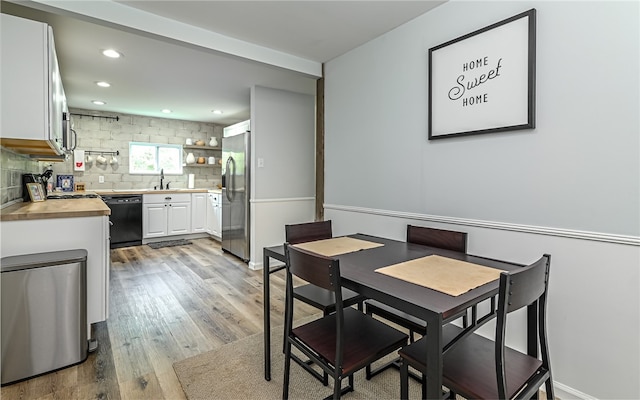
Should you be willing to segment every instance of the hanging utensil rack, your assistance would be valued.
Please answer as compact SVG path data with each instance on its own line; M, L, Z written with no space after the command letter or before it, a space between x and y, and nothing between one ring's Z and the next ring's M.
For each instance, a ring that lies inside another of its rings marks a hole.
M71 116L87 117L91 117L93 119L97 118L99 119L103 119L119 121L119 116L106 116L94 115L86 114L74 113L70 113Z
M90 150L85 150L85 154L99 154L103 155L106 154L110 155L114 155L118 156L120 154L118 150L114 151L108 151Z

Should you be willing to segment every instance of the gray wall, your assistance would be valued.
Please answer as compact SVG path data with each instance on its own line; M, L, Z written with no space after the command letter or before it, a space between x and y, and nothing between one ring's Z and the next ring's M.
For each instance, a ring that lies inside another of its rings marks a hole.
M223 126L201 122L167 119L117 113L71 109L73 126L78 136L78 144L77 149L88 150L120 151L117 165L101 165L95 162L87 164L85 172L73 171L72 157L65 163L53 163L54 177L58 174L73 174L76 182L85 182L88 190L111 189L137 189L152 188L159 183L159 176L129 174L129 142L133 141L138 142L180 144L185 144L186 138L201 139L208 145L210 138L215 135L221 143ZM187 174L195 173L195 188L214 188L221 180L221 170L219 166L211 167L187 167L183 167L183 175L167 175L164 182L171 182L170 186L174 188L187 188ZM72 114L84 114L108 116L119 116L119 121L75 115ZM211 156L220 157L221 152L207 152L198 150L193 152L195 156ZM99 176L104 176L105 182L99 184ZM183 155L184 159L190 150L186 150Z
M263 247L282 244L284 240L284 224L312 221L314 217L315 195L315 100L314 96L264 87L256 86L251 89L251 118L252 146L251 165L252 169L251 194L251 255L250 268L261 268ZM263 167L258 167L259 159L263 159Z
M640 203L639 42L637 2L450 2L405 25L326 64L326 203L368 207L625 235L640 235ZM537 41L537 124L536 129L427 141L428 82L427 61L429 48L534 7L538 10Z
M407 222L469 232L469 253L524 263L532 262L546 252L552 254L548 321L553 373L559 398L640 398L640 388L640 242L640 103L639 99L640 39L638 2L450 1L422 16L325 64L325 217L334 221L334 235L364 232L403 240ZM537 127L529 130L427 141L428 84L427 49L532 8L537 8ZM510 344L522 349L523 321L517 319L508 332ZM491 335L491 326L483 332Z
M254 198L259 199L306 197L313 197L315 193L314 173L315 169L315 98L309 95L257 86L252 91L252 122L254 157ZM265 162L263 168L257 165L258 158Z

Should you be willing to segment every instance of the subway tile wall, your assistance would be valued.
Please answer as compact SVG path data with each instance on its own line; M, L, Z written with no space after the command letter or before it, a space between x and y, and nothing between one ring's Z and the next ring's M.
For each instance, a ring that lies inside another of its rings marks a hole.
M40 173L44 171L44 164L34 161L29 158L11 151L4 148L0 148L0 204L3 205L21 198L23 193L21 180L24 173Z
M134 115L78 109L71 109L73 128L77 134L78 140L77 149L96 151L119 151L116 164L98 164L95 160L96 155L92 153L93 163L87 163L85 171L73 171L73 156L63 163L52 163L54 174L52 182L56 181L56 175L74 175L74 182L84 182L87 190L114 189L149 189L159 184L159 175L129 175L129 142L165 143L170 144L185 144L187 138L206 141L207 146L212 136L216 136L220 144L224 126L210 123L157 118ZM166 175L164 182L170 182L170 188L186 188L188 183L188 174L195 174L195 188L214 188L221 183L221 167L217 162L221 151L194 150L185 150L184 159L189 152L193 152L196 157L200 156L204 157L215 156L216 166L196 167L184 166L182 176ZM119 120L73 115L75 114L87 114L99 116L118 116ZM99 183L99 176L104 176L104 183ZM111 158L105 154L106 159Z

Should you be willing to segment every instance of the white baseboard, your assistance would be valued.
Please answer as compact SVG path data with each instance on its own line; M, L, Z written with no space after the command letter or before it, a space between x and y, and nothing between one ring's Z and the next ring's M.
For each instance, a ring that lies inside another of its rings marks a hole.
M186 239L184 240L192 239L212 237L206 233L191 233L193 234L175 235L167 236L142 239L142 244L154 243L157 242L173 240Z
M555 381L554 382L555 398L563 400L596 400L596 398L565 385Z

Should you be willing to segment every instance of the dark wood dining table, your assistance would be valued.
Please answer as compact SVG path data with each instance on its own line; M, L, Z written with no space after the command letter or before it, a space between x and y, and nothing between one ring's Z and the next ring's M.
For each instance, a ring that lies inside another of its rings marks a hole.
M498 294L498 279L480 286L458 296L453 296L399 279L376 272L376 269L431 255L436 255L503 270L513 270L523 265L431 247L363 234L355 234L348 237L384 244L384 246L334 256L339 259L343 286L363 295L415 316L425 321L427 325L427 385L426 392L429 399L442 399L443 342L442 333L443 325L457 318L459 313L483 301L491 298ZM285 262L284 245L264 248L263 288L264 292L264 354L265 380L271 380L269 275L284 268L284 264L270 268L270 258ZM527 349L529 354L537 356L537 340L536 336L537 324L535 307L529 307L527 319Z

